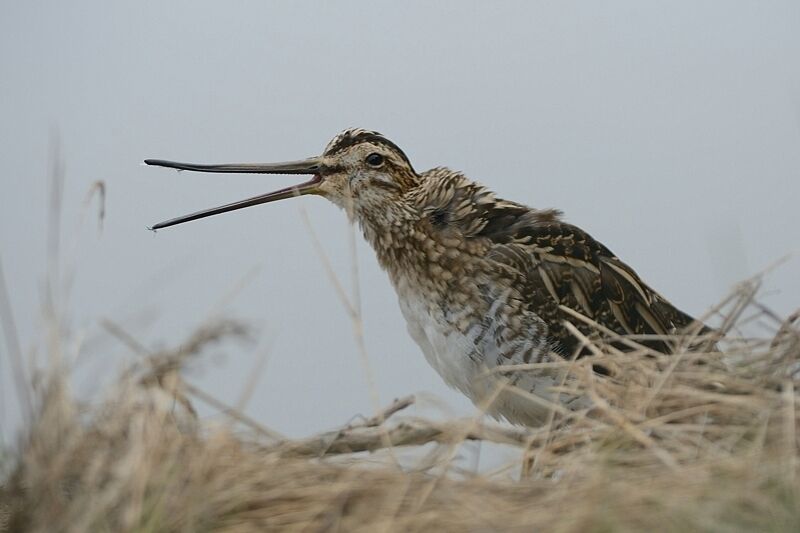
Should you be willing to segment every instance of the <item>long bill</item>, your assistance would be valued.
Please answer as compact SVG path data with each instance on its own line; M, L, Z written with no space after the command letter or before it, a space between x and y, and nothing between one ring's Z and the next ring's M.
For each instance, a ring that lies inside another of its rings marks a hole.
M303 183L258 196L193 213L155 224L150 229L155 230L243 208L293 197L315 193L322 180L321 173L321 164L319 158L310 158L304 160L280 163L256 164L231 164L209 165L176 162L163 160L148 159L143 162L148 165L159 166L189 171L223 173L297 174L314 175L311 179Z

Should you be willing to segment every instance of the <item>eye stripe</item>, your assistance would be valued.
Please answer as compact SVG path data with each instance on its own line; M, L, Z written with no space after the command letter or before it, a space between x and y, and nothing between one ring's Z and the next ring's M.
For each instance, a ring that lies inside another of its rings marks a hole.
M345 167L341 165L333 165L329 166L322 166L320 170L321 175L322 174L333 174L344 171Z

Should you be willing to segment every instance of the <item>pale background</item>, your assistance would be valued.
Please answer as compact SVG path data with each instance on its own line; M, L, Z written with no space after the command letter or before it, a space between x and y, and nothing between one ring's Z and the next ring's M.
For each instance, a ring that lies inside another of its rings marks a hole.
M377 129L399 144L419 170L448 164L493 188L500 196L540 207L557 207L632 265L650 284L688 312L702 314L740 280L799 250L800 146L800 1L620 2L210 2L193 0L177 2L0 2L0 253L23 350L41 354L50 145L59 143L66 170L61 255L62 280L73 279L65 305L72 346L82 346L75 388L88 395L118 371L129 352L102 332L100 319L112 319L149 347L173 345L212 315L234 316L257 327L257 344L222 346L188 374L193 383L234 404L265 350L268 359L246 412L266 425L293 436L330 428L373 409L366 375L348 319L316 252L299 210L305 208L335 270L349 288L352 261L345 215L319 198L287 201L203 220L152 234L145 227L158 221L292 184L295 177L183 174L139 165L147 157L204 162L271 161L318 155L331 136L350 125ZM469 402L443 384L408 337L390 283L359 236L358 255L368 353L380 401L413 392L429 392L457 415L473 412ZM799 306L800 280L796 255L766 278L763 300L782 315ZM0 346L0 431L7 443L19 420L5 340ZM89 187L98 179L107 186L106 220L98 232L95 204L82 208ZM244 289L229 298L246 277Z

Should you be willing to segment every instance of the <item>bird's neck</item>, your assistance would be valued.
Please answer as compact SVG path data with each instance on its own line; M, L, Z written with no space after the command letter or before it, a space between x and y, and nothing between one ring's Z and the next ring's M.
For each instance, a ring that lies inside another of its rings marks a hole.
M363 235L375 252L380 265L387 270L394 281L394 275L397 271L414 267L424 261L424 253L418 240L428 237L424 230L422 222L417 211L413 206L403 203L398 203L382 208L366 210L359 213L356 217L362 229Z
M411 203L405 204L399 203L386 209L364 214L358 217L365 238L372 247L382 268L387 271L394 286L401 293L412 290L427 298L443 298L451 291L458 289L457 285L475 277L484 262L482 258L485 251L478 242L468 242L456 228L444 230L435 227L417 204Z

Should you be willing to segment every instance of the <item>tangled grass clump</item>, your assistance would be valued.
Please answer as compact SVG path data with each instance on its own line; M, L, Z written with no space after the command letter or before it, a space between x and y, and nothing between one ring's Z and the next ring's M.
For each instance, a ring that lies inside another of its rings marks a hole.
M563 362L565 393L587 395L592 405L579 412L555 408L545 427L527 429L473 419L439 422L398 415L413 399L401 399L373 417L334 431L299 440L287 440L235 411L230 423L211 425L197 421L190 401L201 393L181 378L182 364L206 343L242 331L233 324L220 324L199 330L180 350L147 355L139 365L122 375L104 399L89 406L73 399L62 369L50 368L37 389L35 413L9 462L10 469L0 489L0 531L379 531L647 531L800 531L798 428L800 337L796 317L776 322L752 300L752 292L742 291L727 303L720 351L678 351L669 357L642 349L638 356L617 350L606 338L592 339L594 356ZM453 467L453 457L464 440L485 440L518 447L518 474L464 474ZM424 468L407 468L387 451L425 445L435 451ZM738 337L737 324L758 319L773 325L773 334L762 339ZM612 371L606 377L591 371L598 363Z

